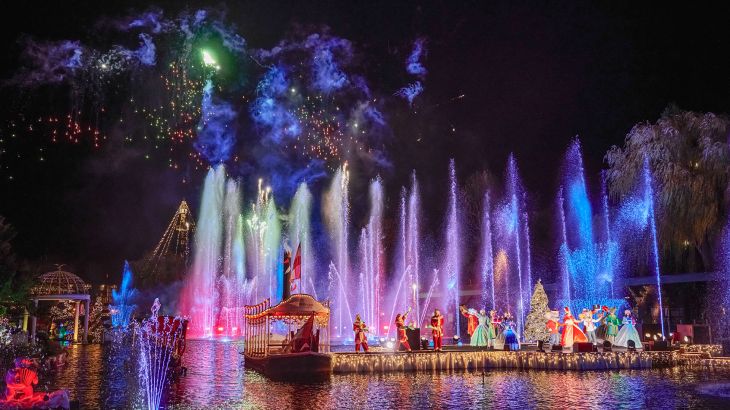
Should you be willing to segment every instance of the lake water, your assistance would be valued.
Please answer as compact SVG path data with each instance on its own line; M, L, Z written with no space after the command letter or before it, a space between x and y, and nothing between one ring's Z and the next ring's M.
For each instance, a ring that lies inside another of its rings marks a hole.
M476 408L602 408L621 409L730 408L729 388L722 383L730 383L730 372L713 373L679 368L626 371L569 372L545 371L491 370L486 372L402 373L372 376L350 374L332 376L325 380L307 383L276 382L244 368L240 342L190 341L184 359L188 372L169 387L163 400L166 409L225 409L229 408L272 409L318 409L457 408L461 409ZM68 388L73 399L79 399L82 408L97 409L113 409L142 408L134 384L136 377L127 369L132 367L124 353L114 352L109 345L82 345L70 347L68 364L60 371L42 376L41 386L49 389Z

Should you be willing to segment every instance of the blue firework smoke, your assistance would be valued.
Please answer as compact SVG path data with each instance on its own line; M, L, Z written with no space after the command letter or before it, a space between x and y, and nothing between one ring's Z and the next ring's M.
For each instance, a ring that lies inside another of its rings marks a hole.
M348 81L348 77L342 70L335 57L335 53L339 53L345 62L349 62L352 55L352 47L350 42L344 39L333 37L325 37L318 34L311 34L305 42L305 46L313 50L312 56L313 84L314 88L324 93L330 93L340 89L347 85Z
M35 86L45 84L61 83L74 76L77 70L83 68L85 55L88 54L84 46L78 41L37 42L31 39L27 39L21 58L27 62L28 68L16 74L9 82L24 86Z
M154 66L156 62L156 48L154 43L149 35L143 33L139 35L141 42L140 47L136 50L132 52L132 57L142 64L148 66Z
M424 38L420 38L415 40L411 54L408 57L406 61L406 69L409 74L415 75L421 77L421 78L427 74L427 71L424 65L422 64L421 59L426 55L427 51L425 45L426 42Z
M223 46L232 52L243 52L245 48L246 44L245 40L232 29L234 28L224 25L220 20L214 20L211 24L211 29L220 36Z
M405 86L394 93L393 95L406 99L411 106L415 98L423 92L424 88L422 82L419 80L424 80L427 73L427 71L421 60L426 55L427 51L425 44L426 42L425 38L419 38L414 41L413 47L411 52L406 60L406 71L410 74L415 76L420 79Z
M404 98L408 101L411 106L415 98L423 91L423 87L420 81L417 81L404 87L397 91L394 95Z
M352 43L348 40L323 33L314 33L307 36L303 41L283 41L270 50L258 50L254 53L259 59L272 60L284 58L286 54L296 52L308 54L310 67L311 85L314 90L327 94L343 89L351 83L343 68L351 62L353 54Z
M198 127L198 137L194 145L197 150L201 154L212 164L223 162L230 159L232 151L236 141L235 128L235 121L237 114L230 104L226 102L215 102L213 96L213 88L212 81L208 80L205 85L201 107L202 115L200 123Z
M276 143L280 143L287 139L295 137L301 132L299 122L286 105L279 100L285 96L289 87L286 71L283 66L273 66L266 73L257 86L257 97L251 106L250 111L253 120L259 126L265 128L265 138Z
M156 34L170 30L173 26L172 22L164 18L163 12L160 10L150 10L132 18L126 23L119 24L119 28L122 30L136 28L147 29Z

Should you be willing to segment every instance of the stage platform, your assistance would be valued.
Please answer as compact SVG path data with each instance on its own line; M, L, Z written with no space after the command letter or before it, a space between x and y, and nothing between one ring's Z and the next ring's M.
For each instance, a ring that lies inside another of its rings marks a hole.
M407 352L332 353L332 373L359 373L368 374L394 372L473 370L502 369L528 369L580 371L603 370L662 368L672 367L686 364L690 361L694 361L696 365L702 365L697 357L688 356L676 351L653 352L649 351L622 351L579 353L567 352L519 351L475 351L471 349L450 349L444 352L422 351Z

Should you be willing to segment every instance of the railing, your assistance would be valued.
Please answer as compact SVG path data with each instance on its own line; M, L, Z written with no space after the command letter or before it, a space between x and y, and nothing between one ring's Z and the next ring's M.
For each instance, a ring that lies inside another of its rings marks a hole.
M271 299L267 299L256 305L250 305L244 306L244 315L245 319L244 328L244 354L255 357L267 357L270 353L270 347L281 347L281 343L270 343L270 329L272 318L268 315L261 314L271 307ZM320 337L318 345L320 352L329 353L331 349L330 340L330 324L331 315L328 315L328 319L327 324L323 326L319 325ZM329 303L327 300L324 304L329 309Z
M244 339L244 354L251 356L260 356L264 357L268 355L269 347L269 316L258 316L270 307L270 299L269 298L256 305L250 305L244 306L245 322L244 330L245 334Z

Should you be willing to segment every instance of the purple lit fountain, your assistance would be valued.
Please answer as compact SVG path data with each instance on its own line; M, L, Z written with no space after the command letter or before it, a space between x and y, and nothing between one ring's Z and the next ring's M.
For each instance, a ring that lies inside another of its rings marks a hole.
M177 366L184 350L185 329L186 321L179 317L159 316L160 301L156 298L152 307L150 317L139 323L135 323L135 342L137 346L140 390L145 407L150 410L159 409L163 393L171 371L171 364Z

